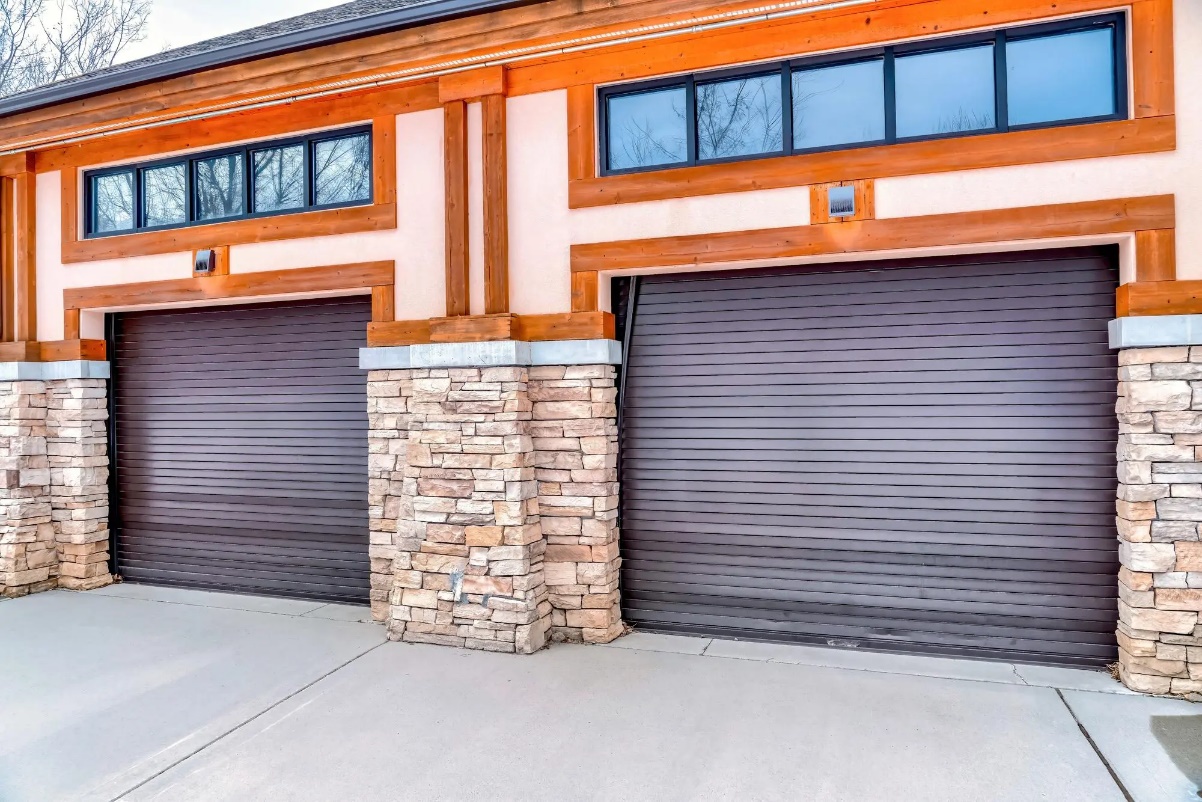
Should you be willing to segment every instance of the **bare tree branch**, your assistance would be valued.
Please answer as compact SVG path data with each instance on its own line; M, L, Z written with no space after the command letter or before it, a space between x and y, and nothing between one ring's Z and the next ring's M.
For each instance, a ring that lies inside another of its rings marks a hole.
M53 5L46 0L0 0L0 96L13 94L48 83L89 73L112 65L129 45L145 39L153 0L54 0Z

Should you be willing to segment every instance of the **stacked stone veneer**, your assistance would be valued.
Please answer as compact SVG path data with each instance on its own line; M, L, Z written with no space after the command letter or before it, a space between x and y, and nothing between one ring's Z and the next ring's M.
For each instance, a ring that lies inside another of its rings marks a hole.
M105 383L102 379L0 382L0 515L0 594L11 597L55 588L90 589L110 583L108 568L107 413Z
M533 422L529 425L536 452L539 509L547 545L544 564L545 579L552 607L552 639L562 641L609 642L623 633L618 598L619 562L617 517L618 511L617 442L615 368L609 365L531 367L528 395L533 403Z
M549 367L509 367L371 371L368 378L371 464L372 596L374 617L387 622L392 639L506 652L532 653L552 639L603 642L622 634L617 592L617 532L616 435L613 367Z
M1167 347L1121 350L1119 374L1119 486L1117 507L1121 569L1118 634L1121 678L1131 689L1151 693L1202 697L1202 544L1199 533L1202 522L1202 347Z

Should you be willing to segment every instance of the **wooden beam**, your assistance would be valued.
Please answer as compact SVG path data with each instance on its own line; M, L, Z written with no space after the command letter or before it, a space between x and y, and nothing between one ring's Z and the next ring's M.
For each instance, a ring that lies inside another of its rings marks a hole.
M570 181L577 181L596 177L596 114L597 98L595 86L589 85L573 85L567 89L568 112L568 147L569 159L568 172Z
M41 361L41 353L39 343L32 341L20 341L18 342L8 342L0 343L0 362L36 362Z
M440 343L493 341L511 339L531 341L586 339L613 339L615 331L614 315L604 312L534 315L495 315L463 316L425 320L396 321L389 323L371 323L368 328L368 345L374 347Z
M1136 281L1141 282L1153 282L1172 281L1176 279L1175 229L1170 229L1136 231Z
M468 164L466 104L462 101L453 101L444 105L445 212L446 216L445 234L446 288L447 316L470 315L468 231Z
M64 310L64 333L63 335L65 340L76 340L80 338L81 322L81 310L77 308L68 308Z
M505 68L502 64L473 69L440 76L438 80L438 101L443 104L455 101L465 101L478 100L489 95L502 95L506 94Z
M15 262L15 249L14 182L8 178L0 178L0 342L12 342L16 340L16 285L14 268Z
M595 271L572 273L572 312L590 312L597 311L599 307L599 274Z
M85 360L90 361L103 361L107 359L105 340L80 339L76 338L59 341L45 341L38 343L39 353L39 361L46 362Z
M1164 195L1019 208L873 220L836 225L820 225L573 245L571 249L572 272L624 270L657 267L682 267L814 257L851 253L1133 233L1145 229L1170 229L1175 227L1174 196Z
M150 305L177 304L192 302L361 290L367 294L373 287L394 284L395 264L392 260L339 265L255 272L213 277L177 279L68 289L64 290L64 307L68 309L127 309Z
M962 137L950 144L948 140L933 140L746 161L704 165L611 176L578 178L569 182L569 207L578 208L808 185L862 179L941 173L973 169L1172 151L1176 148L1176 119L1170 116ZM582 136L569 137L569 165L572 173L584 171L594 157L592 141ZM592 109L587 120L569 119L569 131L583 130L592 125ZM569 110L584 108L570 105Z
M500 94L491 94L482 99L483 202L485 314L508 313L509 307L507 185L506 98Z
M1117 317L1168 315L1202 314L1202 280L1178 280L1147 282L1141 281L1120 285L1116 294Z
M395 321L395 287L391 284L376 286L372 288L372 322L381 323Z
M36 175L31 172L24 172L12 177L14 200L13 230L14 276L16 295L16 314L15 337L18 341L33 341L37 339L36 252Z
M1173 115L1175 107L1173 0L1138 0L1131 5L1131 47L1133 63L1133 94L1135 101L1134 116L1138 118Z
M35 155L31 150L22 152L0 156L0 177L12 177L22 173L35 172Z

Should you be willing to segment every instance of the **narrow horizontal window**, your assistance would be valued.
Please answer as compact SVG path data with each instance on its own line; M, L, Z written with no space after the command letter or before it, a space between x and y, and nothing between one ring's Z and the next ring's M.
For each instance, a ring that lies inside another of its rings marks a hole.
M371 158L370 139L366 134L319 141L314 144L314 167L316 175L315 204L320 205L338 205L362 201L370 198L371 186Z
M1128 117L1125 15L1112 14L803 59L603 88L598 95L601 174L661 169L728 160L746 159L1007 131L1011 129L1124 119Z
M883 58L870 61L797 70L792 73L793 146L798 151L861 143L883 141L886 137L885 112L885 79Z
M698 159L707 160L780 152L784 149L782 134L783 113L781 73L744 77L698 84L696 90Z
M682 85L610 97L607 104L609 169L620 170L686 163L688 159L688 135L686 91Z
M945 50L896 57L897 137L902 138L944 135L996 128L996 113L994 44L951 50Z
M187 164L182 162L144 169L142 173L143 227L150 228L183 224L187 222Z
M305 144L287 146L253 151L253 191L255 212L266 212L304 208L306 198L305 165Z
M135 217L134 190L134 171L126 171L95 176L89 182L92 201L91 208L91 217L93 229L98 232L119 232L133 229Z
M1111 116L1116 112L1116 97L1113 28L1103 28L1056 35L1014 40L1007 43L1007 78L1009 121L1012 126Z
M86 236L103 236L356 205L371 204L373 197L372 137L370 128L359 127L334 133L326 132L280 141L259 143L152 163L85 173Z

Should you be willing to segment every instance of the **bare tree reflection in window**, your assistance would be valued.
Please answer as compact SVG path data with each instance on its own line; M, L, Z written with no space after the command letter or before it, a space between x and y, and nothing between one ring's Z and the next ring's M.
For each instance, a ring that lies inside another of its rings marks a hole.
M698 158L702 160L777 152L783 149L781 82L779 73L703 84L699 84L696 89Z
M209 220L241 215L244 211L244 172L243 157L241 152L202 160L196 163L197 218L201 220Z
M143 226L152 227L184 223L187 219L186 201L187 197L187 185L186 164L180 163L145 169L142 174L144 217Z
M263 212L300 208L305 206L304 145L299 145L256 151L253 156L254 211Z
M132 171L94 177L93 199L94 230L98 233L128 230L134 228L134 181Z
M321 141L314 145L314 168L316 176L315 202L318 206L371 200L371 155L370 136L363 134L344 138Z
M610 169L624 169L680 163L687 160L686 92L681 85L656 90L613 96L608 99L608 165Z

